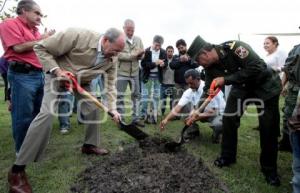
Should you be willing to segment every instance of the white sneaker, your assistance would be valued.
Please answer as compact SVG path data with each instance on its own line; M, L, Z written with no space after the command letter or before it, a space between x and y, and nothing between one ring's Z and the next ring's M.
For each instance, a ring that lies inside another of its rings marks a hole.
M62 135L69 133L69 129L67 128L61 128L60 130L61 134L64 134Z

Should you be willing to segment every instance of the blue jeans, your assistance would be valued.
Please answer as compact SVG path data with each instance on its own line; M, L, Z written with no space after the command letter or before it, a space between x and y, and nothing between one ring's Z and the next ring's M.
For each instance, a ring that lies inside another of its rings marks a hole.
M67 91L68 92L65 92L61 95L59 97L58 113L59 114L58 119L59 119L60 129L69 129L70 127L70 115L72 114L73 108L74 98L73 94Z
M292 178L293 186L293 193L300 193L300 131L294 131L290 133L290 139L292 147L293 153L293 162L292 166L293 172L293 180Z
M104 75L101 74L96 77L96 78L92 80L91 85L91 90L93 94L97 97L101 97L102 101L103 102L104 102L108 99L106 99L106 95L104 85ZM98 92L98 88L99 86L99 90Z
M157 117L157 113L159 101L160 93L160 83L158 79L159 78L149 78L148 82L146 83L142 82L141 89L142 89L141 98L141 116L139 117L146 118L148 113L147 114L148 104L150 101L150 108L151 108L153 112L155 117Z
M44 76L43 72L39 71L31 71L28 73L21 73L15 72L9 68L8 73L8 79L11 89L11 95L12 109L11 113L12 123L13 136L15 143L15 149L18 153L25 137L30 124L37 114L39 113L43 96Z

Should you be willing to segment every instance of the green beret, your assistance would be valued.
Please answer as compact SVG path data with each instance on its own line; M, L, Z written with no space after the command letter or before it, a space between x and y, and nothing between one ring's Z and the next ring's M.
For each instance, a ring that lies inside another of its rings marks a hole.
M198 35L193 41L188 50L187 53L193 60L195 60L200 51L203 47L204 46L208 43L204 40Z

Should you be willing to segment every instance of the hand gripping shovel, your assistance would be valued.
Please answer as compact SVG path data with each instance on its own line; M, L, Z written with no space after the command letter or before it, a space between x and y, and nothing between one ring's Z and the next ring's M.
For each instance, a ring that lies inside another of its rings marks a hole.
M68 78L71 80L73 85L72 85L74 89L76 89L78 93L94 102L96 106L104 110L109 116L114 117L114 114L110 112L108 108L100 102L93 96L88 92L81 87L78 83L76 79L73 74L68 74ZM148 137L148 134L147 134L135 126L136 125L130 124L128 125L123 122L120 119L119 123L121 131L122 130L137 140L142 140Z
M215 86L216 84L214 80L211 84L209 91L209 95L201 105L196 111L202 113L206 107L215 96L219 93L220 89L219 87L216 88ZM184 136L184 132L185 134L186 129L190 127L190 125L185 125L181 131L181 136L179 142L170 142L165 144L165 148L169 150L170 151L175 151L176 148L182 145L185 141Z

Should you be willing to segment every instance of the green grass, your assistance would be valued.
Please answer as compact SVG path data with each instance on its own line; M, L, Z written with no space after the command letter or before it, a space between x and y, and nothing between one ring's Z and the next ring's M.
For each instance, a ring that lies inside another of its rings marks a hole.
M219 155L220 149L220 145L212 144L210 140L212 131L206 124L200 124L201 132L201 137L195 141L185 145L189 152L193 154L197 157L201 157L214 174L225 183L231 193L285 193L292 192L290 182L292 175L291 169L292 157L290 153L279 153L278 164L278 168L282 184L278 189L267 185L260 171L259 158L259 132L252 129L258 124L257 117L243 117L239 131L238 155L236 164L229 168L218 169L212 165L213 160ZM78 174L93 162L101 159L101 157L89 156L82 155L79 150L83 142L84 134L83 126L77 124L76 115L72 115L72 132L68 135L61 135L59 132L58 121L54 123L50 141L45 154L44 160L40 162L28 165L27 172L34 191L37 193L66 193L74 182ZM0 189L0 193L7 192L7 172L13 163L15 158L11 127L10 115L3 100L3 94L1 89L0 98ZM101 145L115 151L124 144L135 142L134 140L118 129L114 123L109 121L101 125ZM176 138L179 134L182 127L183 123L179 121L174 121L167 125L168 130L160 135ZM150 125L143 130L152 135L159 134L157 126Z

